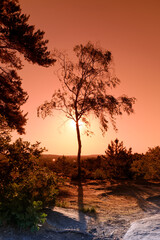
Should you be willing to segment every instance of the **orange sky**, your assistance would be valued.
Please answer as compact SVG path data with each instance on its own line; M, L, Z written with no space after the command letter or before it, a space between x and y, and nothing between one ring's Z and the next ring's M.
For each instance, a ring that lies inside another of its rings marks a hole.
M159 145L160 121L160 65L160 0L66 0L19 0L24 13L30 14L30 23L45 31L45 36L49 41L49 45L50 50L56 48L60 50L66 50L70 52L76 44L82 43L84 44L90 41L94 43L98 42L104 48L111 51L113 55L116 73L121 81L121 83L117 90L118 95L125 93L130 97L136 97L135 114L128 116L125 115L117 119L118 132L116 134L111 126L105 137L102 137L96 121L92 119L92 129L95 133L92 137L82 136L82 154L103 154L109 142L117 137L127 148L132 147L133 152L145 153L149 147L153 147ZM50 100L53 92L58 86L58 79L54 74L55 68L51 67L46 69L41 67L24 62L24 69L19 73L23 79L23 87L28 92L29 96L28 102L24 105L23 110L28 112L28 122L26 128L26 134L23 138L33 143L39 141L48 149L48 153L61 154L77 154L77 148L76 135L73 126L68 122L64 124L65 119L62 114L57 113L52 117L48 117L44 120L37 118L37 107L46 100Z

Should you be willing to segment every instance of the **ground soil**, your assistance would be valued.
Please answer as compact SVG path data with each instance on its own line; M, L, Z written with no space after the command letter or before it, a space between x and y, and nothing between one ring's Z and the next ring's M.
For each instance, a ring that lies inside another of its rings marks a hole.
M91 181L85 181L80 184L76 182L69 181L64 184L66 185L62 187L60 192L59 201L64 207L78 209L76 210L86 209L86 211L92 207L97 211L93 214L95 222L94 223L97 227L96 226L97 235L102 236L102 231L104 231L105 239L121 239L133 221L147 217L160 212L160 183L153 182L137 181L119 180L110 182L108 181L95 180ZM93 229L93 226L89 226L89 227Z
M123 237L133 221L147 217L152 216L157 213L160 213L160 183L152 182L153 183L123 180L112 181L90 180L79 182L67 180L60 189L57 206L64 207L69 211L75 210L80 213L84 209L89 216L89 221L84 218L88 235L81 233L69 231L64 231L58 232L47 223L41 228L39 232L35 234L23 233L18 234L17 232L8 228L0 228L0 240L43 240L47 239L66 240L77 240L81 239L90 240L107 240L111 239L118 240L123 239ZM91 208L95 210L95 213L88 213ZM80 214L80 218L85 217Z

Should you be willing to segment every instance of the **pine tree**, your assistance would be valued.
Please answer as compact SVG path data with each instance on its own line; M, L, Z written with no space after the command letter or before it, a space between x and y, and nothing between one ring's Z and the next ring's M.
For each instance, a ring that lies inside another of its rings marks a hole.
M39 30L35 31L35 27L28 24L29 16L21 13L21 9L19 4L17 0L1 0L0 3L0 123L2 128L2 118L11 129L16 129L19 134L24 133L24 127L27 120L26 116L21 109L21 106L27 101L28 97L27 93L23 89L21 85L23 80L18 76L18 70L22 69L23 66L21 58L21 55L23 55L24 59L34 64L37 64L46 67L51 65L56 61L51 56L50 52L47 50L47 46L48 40L44 40L44 32Z

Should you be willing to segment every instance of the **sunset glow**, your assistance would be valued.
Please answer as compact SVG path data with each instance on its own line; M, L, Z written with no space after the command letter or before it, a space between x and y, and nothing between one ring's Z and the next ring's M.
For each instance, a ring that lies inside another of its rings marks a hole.
M70 123L71 129L72 127L75 131L76 125L76 124L74 120L71 120Z
M76 122L73 120L68 121L70 122L71 129L72 127L75 131L76 126ZM79 121L79 125L81 129L84 128L85 128L85 124L80 120Z
M20 4L23 12L31 16L29 22L37 28L45 31L45 38L49 40L48 46L51 51L55 49L67 51L69 56L73 57L72 49L77 44L83 44L89 41L100 44L103 48L112 52L115 70L117 76L121 81L120 85L115 89L113 89L113 94L118 95L126 94L137 99L134 109L135 113L130 116L125 115L117 118L117 124L118 132L114 131L111 125L109 125L109 130L103 138L97 120L91 118L91 129L94 133L93 137L82 136L82 154L103 154L109 142L117 138L122 141L127 148L132 147L133 151L141 153L147 151L149 147L153 147L159 145L160 122L160 113L159 109L160 95L160 72L159 68L160 58L160 34L159 30L160 22L160 1L156 0L129 0L112 0L83 0L79 1L71 0L65 0L55 1L49 0L43 1L33 0L20 0ZM56 66L45 68L34 65L24 62L24 68L20 72L23 84L23 88L29 93L29 99L23 108L24 112L28 112L28 121L26 127L26 135L21 137L33 143L37 141L41 142L41 145L48 149L48 153L69 155L77 153L77 148L75 124L72 120L65 124L66 118L62 113L56 112L53 116L48 117L44 120L37 117L37 107L46 100L50 99L53 93L59 86L59 81L55 74ZM16 139L18 134L13 134ZM83 123L80 124L83 129Z

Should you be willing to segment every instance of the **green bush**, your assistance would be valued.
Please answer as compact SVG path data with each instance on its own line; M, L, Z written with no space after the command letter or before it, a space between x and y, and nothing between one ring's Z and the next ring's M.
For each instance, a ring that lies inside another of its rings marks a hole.
M93 173L93 177L94 179L98 179L102 180L106 179L107 176L106 175L105 171L102 169L96 169Z
M151 148L143 155L136 155L134 156L138 158L135 158L135 159L132 164L131 169L131 170L134 174L135 178L139 177L143 178L147 180L160 180L160 148L158 145L157 147Z
M0 223L4 225L5 224L13 225L22 228L29 228L32 230L38 229L40 224L42 224L45 220L46 215L43 212L43 208L55 204L56 196L58 192L57 188L58 182L56 176L50 171L45 168L40 167L38 163L38 159L43 149L39 148L39 143L32 145L28 142L21 141L23 139L19 139L14 143L9 143L4 145L6 146L1 145L1 154L5 157L1 157L0 164L1 175L0 182Z
M46 219L46 214L42 212L42 202L40 201L30 201L24 198L20 199L19 196L17 196L6 202L7 203L2 202L0 205L0 214L1 212L0 219L0 223L5 225L8 224L16 226L21 229L25 229L28 228L32 230L30 231L38 230L40 225L44 223Z

